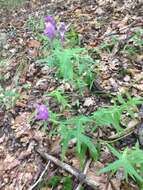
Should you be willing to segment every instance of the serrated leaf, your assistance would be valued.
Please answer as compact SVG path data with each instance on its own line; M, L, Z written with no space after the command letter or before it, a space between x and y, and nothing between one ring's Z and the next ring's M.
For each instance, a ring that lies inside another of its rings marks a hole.
M63 180L63 190L72 190L72 181L71 177L64 177Z
M135 163L131 162L134 160L132 158L133 154L132 156L129 154L134 152L134 149L131 149L131 150L127 148L122 152L124 153L120 153L110 145L108 145L109 148L114 155L118 157L118 160L116 160L112 163L108 164L109 165L104 168L102 168L99 172L100 174L103 173L110 171L112 171L112 173L115 173L118 169L123 168L124 172L124 173L126 180L128 180L128 176L131 176L134 180L136 179L143 182L143 180L141 176L139 175L135 169ZM141 155L139 154L137 155L139 156L143 155L142 154L141 152ZM138 154L139 152L140 152L139 150ZM137 162L136 163L137 165Z
M60 183L61 179L61 177L57 176L53 176L52 178L48 180L48 185L54 188Z

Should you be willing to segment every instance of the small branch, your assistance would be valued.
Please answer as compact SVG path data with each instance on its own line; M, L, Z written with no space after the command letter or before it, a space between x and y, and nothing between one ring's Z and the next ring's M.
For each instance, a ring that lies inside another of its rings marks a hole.
M130 127L128 127L125 129L123 129L125 130L120 133L118 133L109 137L109 140L112 140L120 138L125 137L131 134L132 132L133 134L133 132L138 126L140 122L139 120L134 120L133 124L132 122L131 125L129 122L128 126L130 124Z
M55 164L68 172L74 176L83 183L84 183L88 185L94 189L97 190L99 189L99 184L95 181L94 181L88 176L86 176L86 175L75 168L61 161L53 156L49 155L49 154L42 151L38 149L36 149L36 151L39 155L40 153L40 156L47 160L49 160Z
M86 175L89 167L92 160L93 159L91 159L87 160L87 162L85 163L85 167L83 171L84 172L82 173ZM76 189L74 190L80 190L80 189L82 186L83 182L80 182Z
M42 180L42 179L50 164L50 161L49 161L45 168L38 179L29 189L29 190L33 190Z

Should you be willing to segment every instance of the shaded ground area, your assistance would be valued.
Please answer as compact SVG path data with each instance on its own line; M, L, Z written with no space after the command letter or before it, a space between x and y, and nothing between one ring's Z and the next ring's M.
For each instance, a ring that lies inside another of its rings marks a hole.
M104 0L100 1L88 0L75 0L66 1L62 0L52 1L36 1L27 1L17 7L11 9L3 5L0 11L1 16L0 25L0 46L1 50L0 75L0 94L7 92L9 94L0 99L0 189L9 190L17 189L20 190L27 190L36 182L44 169L46 164L45 160L36 152L36 149L40 149L60 159L61 148L60 147L60 136L50 133L51 125L49 124L45 131L43 130L41 121L30 120L35 109L34 104L48 102L48 107L53 111L59 113L60 109L58 102L52 98L44 95L52 91L61 86L71 98L70 106L75 107L75 103L78 99L79 105L75 110L75 115L81 113L85 115L89 115L98 108L110 105L113 99L120 93L129 92L131 96L143 96L143 56L142 52L143 48L143 44L135 44L134 49L131 48L136 41L130 40L131 35L143 28L143 5L142 1L120 1ZM38 64L37 60L43 56L42 43L37 36L37 31L42 33L41 27L37 22L46 15L52 15L59 21L63 21L71 26L79 35L80 46L88 48L90 54L99 64L97 65L95 79L91 90L87 89L84 93L84 96L80 96L69 84L59 80L54 74L54 70L46 66ZM92 179L100 184L99 189L112 189L114 190L121 189L125 190L130 189L139 189L135 183L130 178L130 183L125 182L122 178L122 172L117 173L119 175L109 179L106 173L99 176L96 175L97 171L108 163L113 159L110 153L103 148L101 159L99 162L92 162L88 170L88 174ZM55 175L66 176L70 174L51 162L44 179L48 179ZM136 129L132 134L115 145L120 148L137 143L138 135ZM73 150L74 142L71 148L66 155L65 162L79 169L80 165L78 160ZM108 129L99 131L101 137L106 139L115 133ZM123 119L122 124L126 126L134 124L138 118L137 116L136 120L127 121ZM72 176L73 189L75 189L79 182L76 178ZM57 188L42 187L39 189L63 189L62 181ZM68 111L64 110L63 115L68 117ZM85 185L85 189L93 189L90 187ZM139 36L143 41L143 33ZM100 46L99 51L94 49ZM132 51L136 51L135 55Z

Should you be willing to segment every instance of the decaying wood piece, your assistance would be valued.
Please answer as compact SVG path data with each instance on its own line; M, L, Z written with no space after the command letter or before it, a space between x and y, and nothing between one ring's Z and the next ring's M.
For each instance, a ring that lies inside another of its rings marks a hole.
M83 174L85 174L86 175L88 171L88 169L92 160L91 158L87 160L85 164L84 171L83 169ZM83 183L81 181L75 190L80 190L80 188L81 188Z
M71 166L66 163L63 162L51 155L48 155L50 154L44 152L44 151L37 149L36 148L36 152L43 158L47 160L52 162L63 169L71 174L76 177L79 181L88 185L94 189L97 190L99 189L99 184L95 181L94 181L88 176L81 172L77 169Z

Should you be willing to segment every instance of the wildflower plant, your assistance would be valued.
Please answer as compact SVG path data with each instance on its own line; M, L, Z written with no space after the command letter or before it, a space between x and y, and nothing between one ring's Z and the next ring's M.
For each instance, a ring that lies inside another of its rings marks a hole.
M17 100L21 99L20 98L20 95L15 88L10 90L5 90L1 85L0 87L0 106L5 106L7 110L13 108L16 104Z
M45 28L45 24L43 18L41 18L37 21L39 22L37 22L36 18L35 18L31 16L29 16L25 26L27 29L28 30L32 31L34 34L39 36L41 32L42 34L44 29Z
M45 26L44 35L48 36L48 37L51 41L55 38L56 34L56 21L52 18L54 17L48 16L46 16L45 19Z
M47 189L47 186L53 188L57 188L59 184L61 184L62 181L63 188L61 189L66 190L72 190L72 178L67 176L68 177L63 177L55 175L51 177L50 176L50 180L49 178L47 182L47 180L42 180L39 184L38 186L40 189L46 187Z
M140 98L135 97L133 98L128 95L127 94L128 99L125 101L123 97L120 95L118 95L116 101L115 100L114 105L107 108L100 108L96 111L94 112L92 116L93 120L95 120L96 124L96 126L95 128L99 127L108 126L113 127L118 133L122 131L123 130L120 125L121 120L122 116L123 113L127 112L130 117L134 118L134 115L135 111L133 110L137 110L137 105L138 105L142 104L143 100L140 96Z
M47 95L56 99L61 106L61 107L63 111L66 107L70 107L70 105L68 103L67 97L64 95L64 91L61 89L57 89L53 91L47 94Z
M76 141L76 151L80 159L81 165L83 164L86 152L89 151L90 154L93 159L97 159L98 157L98 150L90 137L88 137L85 133L86 127L91 121L90 117L87 117L83 115L81 115L79 116L70 118L60 123L60 132L62 139L62 158L64 159L65 154L68 148L69 142L73 139L77 140Z
M99 173L104 173L110 171L112 172L112 175L118 171L118 170L122 168L123 170L125 179L128 181L128 178L129 176L132 177L133 180L137 180L142 183L143 183L143 177L142 179L141 174L143 171L139 170L137 172L137 166L139 166L141 170L143 167L143 160L141 159L143 156L143 150L140 149L138 144L136 144L136 146L131 149L127 148L125 148L123 152L119 152L114 148L110 145L107 145L109 149L117 158L113 163L111 163L107 166L102 169L101 169Z
M81 45L80 44L80 38L78 33L72 25L71 25L69 30L66 34L66 37L69 41L70 46L73 47Z
M94 160L98 160L100 153L100 146L108 142L100 138L94 139L86 132L90 130L93 134L99 127L102 131L102 127L109 127L115 132L120 135L120 133L124 133L124 130L121 125L123 115L126 117L134 118L135 114L138 110L138 105L142 104L143 99L141 98L119 95L116 97L112 106L101 108L99 108L88 116L81 114L77 116L75 112L69 104L70 98L65 95L65 92L58 88L50 93L46 93L46 96L49 96L57 100L58 104L60 104L61 108L59 113L53 112L44 105L39 105L36 107L37 111L37 115L36 118L45 122L50 123L51 129L50 134L60 134L62 151L61 152L62 159L64 159L67 151L72 140L74 140L75 144L75 151L80 159L81 165L84 163L86 154L90 155ZM47 48L47 53L45 57L37 61L38 63L47 65L54 68L55 74L58 80L70 83L74 90L76 90L82 94L83 94L85 87L91 88L96 76L96 67L97 61L94 61L85 48L75 47L66 41L66 34L70 28L63 21L59 25L52 16L46 16L44 20L45 24L45 28L42 34L45 38L50 44ZM107 145L110 150L117 158L117 160L101 170L100 173L112 171L112 175L116 173L118 169L123 168L125 176L127 180L130 175L134 180L138 180L142 182L142 178L141 174L143 166L142 165L142 160L138 157L142 157L143 152L137 146L132 148L133 149L125 148L122 152L118 151L110 145ZM118 39L113 39L111 42L102 44L101 45L98 50L99 52L105 50L111 52L114 47L118 42ZM136 171L137 166L137 162L141 165L140 172ZM69 114L67 118L64 113L62 113L66 108ZM72 32L75 38L78 37L73 30ZM69 37L70 40L70 34Z
M122 53L127 53L129 55L134 55L138 53L141 53L143 48L143 29L139 29L133 32L131 32L131 35L127 41L123 48Z
M67 32L68 26L65 26L67 25L63 22L60 23L60 26L57 26L57 24L55 20L52 16L46 16L45 19L45 24L44 35L48 37L51 43L53 43L54 40L58 37L60 38L62 46L64 44L65 34L66 30Z
M96 62L88 55L88 51L84 48L75 47L77 48L69 47L70 46L66 47L64 45L66 42L66 33L68 30L69 26L67 26L63 21L58 27L55 21L52 16L48 16L46 17L45 18L45 26L44 35L47 36L51 44L51 47L50 52L47 57L44 58L37 61L38 63L47 64L48 66L55 67L57 71L56 72L57 76L62 80L67 81L73 85L76 89L80 88L80 92L82 92L85 87L87 86L91 87L96 75L94 73L94 66Z
M37 103L36 108L36 118L37 120L41 120L45 121L48 120L49 115L48 111L48 107L47 109L46 105L42 104L43 105L38 105Z
M63 45L65 38L65 33L68 29L68 25L67 27L66 24L63 22L62 22L58 30L59 32L60 38Z

